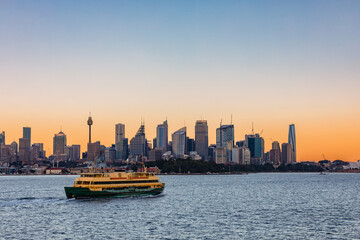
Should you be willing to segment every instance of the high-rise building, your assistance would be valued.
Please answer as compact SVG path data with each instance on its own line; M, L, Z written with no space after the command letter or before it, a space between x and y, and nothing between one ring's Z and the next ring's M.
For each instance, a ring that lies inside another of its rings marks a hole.
M172 146L173 154L176 158L180 157L186 153L186 127L183 127L172 134Z
M87 160L91 162L95 161L96 159L100 157L100 152L101 154L100 147L101 149L100 142L98 141L93 143L88 143L87 148Z
M216 130L216 148L225 148L227 153L226 157L227 161L227 162L231 162L232 155L232 151L234 144L234 125L230 124L232 125L222 125L218 128Z
M191 138L187 137L186 138L186 148L185 153L188 154L191 152L195 151L196 146L195 144L195 140Z
M121 139L125 138L125 124L119 123L115 125L115 145L121 141Z
M45 158L45 152L43 148L43 143L35 143L31 146L34 147L34 146L38 147L39 151L39 155L38 158Z
M5 145L5 132L3 131L4 132L0 133L0 145Z
M225 164L229 161L227 161L228 151L226 148L221 147L217 148L219 147L215 148L215 162L218 164Z
M65 148L67 141L66 136L61 130L59 133L54 135L53 140L53 155L65 154Z
M105 150L105 162L112 164L116 159L116 153L115 146L113 147L107 147Z
M289 130L288 143L292 145L291 154L292 155L291 158L291 162L293 162L293 163L297 161L296 146L296 141L295 130L295 126L294 124L290 124L289 126Z
M10 145L10 150L12 155L17 155L18 153L18 146L17 142L13 141Z
M119 159L126 160L128 157L129 153L128 138L122 138L118 144L116 144L116 158Z
M168 151L168 124L166 119L163 123L164 124L159 124L156 129L156 147L163 150L163 153L167 151Z
M208 160L208 128L207 121L205 120L197 120L195 126L195 151L201 156L203 160Z
M29 145L30 139L26 138L20 138L19 141L19 158L23 165L26 164L28 164L30 159L30 149Z
M281 152L280 145L278 141L274 141L272 144L272 148L269 153L270 163L275 164L280 164L281 160Z
M251 155L251 163L254 164L262 164L262 163L264 159L264 139L258 134L250 135L245 135L245 146L249 148Z
M39 159L40 157L41 159L42 153L41 146L37 144L33 144L30 150L30 158L32 162L33 162Z
M71 161L76 161L80 159L80 145L74 145L70 146L65 146L65 150L64 154L68 156L68 160Z
M125 138L125 124L124 124L119 123L115 125L115 142L116 158L119 159L123 159L123 160L127 159L128 155L128 140L129 139Z
M286 165L287 164L292 163L292 145L288 143L283 143L282 146L282 152L281 163Z
M250 163L250 151L248 148L244 147L234 147L232 151L232 161L235 163L243 165L249 165Z
M215 161L216 157L215 156L215 152L216 146L215 144L211 144L210 146L209 144L208 151L208 160L211 161Z
M143 156L147 156L147 140L145 136L145 126L142 124L138 130L135 136L131 139L130 144L130 156L138 160Z
M23 138L29 139L29 150L31 146L31 128L29 127L23 127Z

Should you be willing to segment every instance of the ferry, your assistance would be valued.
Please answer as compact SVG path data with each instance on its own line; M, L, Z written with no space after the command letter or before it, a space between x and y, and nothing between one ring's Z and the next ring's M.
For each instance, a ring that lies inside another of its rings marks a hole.
M80 177L76 178L72 187L64 187L66 195L68 199L75 198L75 199L105 197L118 197L134 195L156 195L162 193L166 185L158 180L160 179L155 174L146 172L146 167L144 172L123 172L101 173L85 173L80 175Z

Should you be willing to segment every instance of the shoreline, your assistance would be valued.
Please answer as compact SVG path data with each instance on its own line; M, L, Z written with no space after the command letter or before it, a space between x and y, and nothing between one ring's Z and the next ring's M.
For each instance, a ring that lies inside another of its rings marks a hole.
M327 174L332 173L360 173L360 169L358 170L346 170L326 172L318 172L306 171L302 172L290 171L283 171L285 172L279 171L274 171L246 172L232 172L212 173L164 173L156 174L154 175L165 176L173 176L194 175L244 175L260 173L312 173L319 174L323 173ZM2 176L77 176L81 174L0 174L0 178Z

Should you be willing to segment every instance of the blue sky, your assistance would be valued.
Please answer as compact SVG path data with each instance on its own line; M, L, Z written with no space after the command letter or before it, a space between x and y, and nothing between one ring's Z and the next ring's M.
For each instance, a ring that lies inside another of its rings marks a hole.
M77 121L69 117L80 113L86 117L89 110L108 120L133 122L143 116L154 121L149 128L153 129L167 115L175 130L181 127L185 121L192 125L194 121L202 116L217 124L221 117L228 118L231 112L240 122L238 137L246 133L253 120L267 126L292 122L305 125L310 124L313 118L326 118L337 119L333 126L343 132L342 125L353 125L352 116L359 116L360 102L360 1L13 1L0 0L0 85L2 92L0 100L7 103L2 109L9 114L1 121L5 126L18 117L25 120L17 124L35 124L38 120L35 116L42 116L46 108L46 121L53 123L52 127ZM129 127L130 134L136 131L139 120ZM322 127L320 122L312 128Z

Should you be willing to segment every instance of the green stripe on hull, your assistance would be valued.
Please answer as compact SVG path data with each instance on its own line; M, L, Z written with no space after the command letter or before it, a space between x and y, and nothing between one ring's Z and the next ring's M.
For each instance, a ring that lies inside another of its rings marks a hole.
M87 198L108 197L118 197L135 195L155 195L159 194L163 192L164 188L154 188L142 189L132 188L121 190L112 190L96 191L92 191L87 188L68 187L64 187L67 198Z

